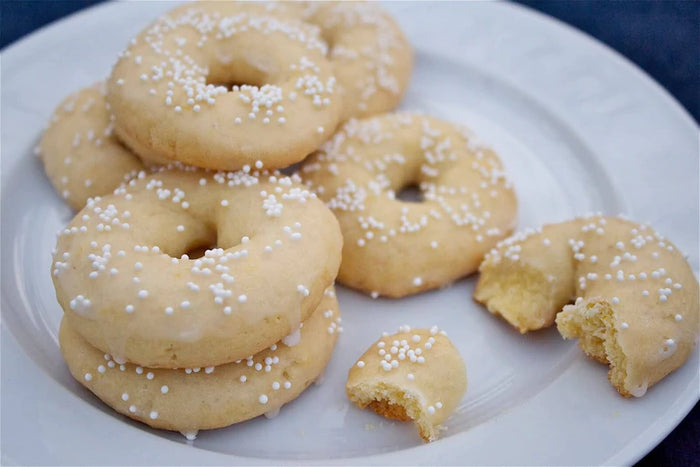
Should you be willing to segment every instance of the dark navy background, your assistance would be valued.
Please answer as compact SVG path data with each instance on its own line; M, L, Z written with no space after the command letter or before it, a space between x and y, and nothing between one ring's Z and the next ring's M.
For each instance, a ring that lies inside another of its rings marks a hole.
M557 0L516 0L516 1L566 22L600 40L638 65L669 91L688 111L696 121L700 121L700 1L690 0L683 1L673 0L620 1L586 0L571 1ZM28 0L0 0L0 47L4 47L41 26L80 9L99 3L103 0L64 1ZM637 465L642 467L677 466L700 466L700 410L697 404L687 418L657 447Z

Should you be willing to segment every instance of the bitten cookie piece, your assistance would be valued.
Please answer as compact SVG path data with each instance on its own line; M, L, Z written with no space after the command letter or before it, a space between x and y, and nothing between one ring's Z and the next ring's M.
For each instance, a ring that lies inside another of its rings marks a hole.
M491 313L498 314L523 333L549 326L556 321L559 332L566 338L578 338L581 349L590 357L610 365L609 379L620 394L626 397L643 395L649 387L684 364L691 352L697 337L700 311L698 283L687 261L674 245L650 227L620 218L595 215L554 224L513 236L503 241L489 253L480 268L481 275L474 294L475 300L485 304Z
M697 280L683 255L673 244L649 227L621 219L599 217L590 221L602 234L587 235L578 244L577 259L576 303L566 306L556 319L557 328L564 338L579 338L579 347L589 356L611 366L607 377L620 395L640 397L654 384L684 364L691 352L697 339L700 306Z
M467 384L466 367L461 357L444 332L434 326L430 329L412 329L408 326L402 326L396 334L390 335L386 334L366 351L349 371L346 389L349 399L360 408L368 407L384 417L404 421L414 420L422 437L425 441L435 441L439 436L439 427L453 412L466 391Z
M574 275L574 260L567 240L580 229L579 222L572 222L546 225L541 228L525 230L502 241L487 255L479 268L480 275L474 294L474 300L486 306L489 312L500 316L523 334L552 325L556 315L565 305L573 300L575 292Z

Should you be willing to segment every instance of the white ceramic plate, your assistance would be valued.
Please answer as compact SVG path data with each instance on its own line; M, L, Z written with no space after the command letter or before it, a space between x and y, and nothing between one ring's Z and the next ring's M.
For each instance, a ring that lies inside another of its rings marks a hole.
M571 342L563 342L554 329L522 337L472 302L473 277L448 288L399 301L373 300L346 289L338 290L346 327L322 384L314 386L272 420L258 419L226 429L203 433L190 445L178 434L153 431L115 414L71 379L59 355L56 336L61 311L55 300L48 270L55 232L73 216L51 189L32 150L53 108L65 95L106 75L116 55L133 35L172 3L114 3L92 8L42 30L3 51L2 64L2 463L93 464L371 463L375 464L452 463L489 464L615 464L635 462L661 440L682 418L698 399L698 352L682 368L637 400L624 400L608 385L605 367L585 358ZM657 84L616 54L579 33L535 13L507 3L389 3L416 49L416 67L403 108L417 109L469 125L501 153L520 198L520 228L592 211L614 214L624 212L637 220L650 222L688 254L694 270L698 270L698 130L691 118ZM403 323L421 327L435 323L447 330L468 364L469 389L442 440L424 446L411 425L391 423L350 406L344 395L345 372L382 330L393 330Z

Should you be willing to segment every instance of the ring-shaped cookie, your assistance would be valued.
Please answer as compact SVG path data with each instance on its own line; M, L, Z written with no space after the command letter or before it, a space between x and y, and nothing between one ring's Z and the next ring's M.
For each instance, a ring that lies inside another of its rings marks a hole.
M321 375L332 353L340 328L340 313L331 287L316 310L302 325L298 344L290 347L281 342L238 362L218 366L180 369L151 369L126 362L118 363L113 357L93 347L79 335L67 320L63 320L59 335L62 353L74 378L118 412L156 428L180 431L191 440L198 430L223 427L265 414L272 416L285 404L293 400Z
M143 168L142 161L120 142L114 134L110 111L105 98L104 83L97 83L72 94L60 103L54 112L45 131L42 135L38 148L45 171L53 187L73 209L80 210L89 198L110 193L122 183L128 175Z
M348 122L303 165L300 172L305 181L334 212L339 221L344 237L343 257L338 279L341 283L374 295L399 297L442 286L476 270L486 252L515 227L516 199L495 152L477 144L473 135L453 125L431 117L407 114L388 114L382 116ZM409 185L417 185L422 193L422 202L410 202L397 199L396 192Z
M342 237L333 214L315 196L288 176L264 173L163 170L147 177L144 172L110 196L91 200L59 234L53 262L53 279L57 297L71 326L95 347L118 358L144 366L170 368L220 365L254 354L291 333L317 306L325 288L333 282L339 265ZM196 259L181 255L206 248L204 255Z
M293 18L269 14L259 9L228 2L207 2L178 8L154 22L132 41L115 65L108 81L108 99L115 116L115 129L118 136L141 157L156 163L165 163L175 160L200 167L227 170L236 170L259 163L269 169L283 167L303 159L333 132L339 120L342 104L336 88L332 67L326 58L327 46L320 38L318 28Z
M698 282L684 256L672 243L650 227L616 217L590 216L550 225L513 236L505 240L486 256L474 296L476 300L485 304L492 313L498 314L522 332L542 328L556 322L559 332L566 338L578 338L580 348L592 358L610 365L609 380L622 396L643 396L648 388L682 365L688 358L697 340L700 309Z
M360 118L393 110L400 102L408 86L413 60L411 48L397 22L375 2L301 2L305 6L302 13L304 20L321 27L322 35L329 45L328 57L332 64L343 100L342 122L352 117Z

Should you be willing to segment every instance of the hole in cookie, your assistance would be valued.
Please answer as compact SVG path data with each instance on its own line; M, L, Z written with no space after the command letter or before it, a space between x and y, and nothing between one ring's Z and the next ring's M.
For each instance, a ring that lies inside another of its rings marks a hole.
M203 245L192 248L185 253L191 259L196 259L200 258L204 256L207 250L217 248L216 244L211 245Z
M212 66L206 80L207 84L226 87L230 92L234 86L241 86L245 85L256 86L261 86L268 82L268 74L244 60L237 59L233 59L226 57L220 57L220 66Z
M419 203L424 201L423 193L422 192L417 184L409 184L397 192L396 198L404 202Z
M206 236L209 238L201 238L191 243L184 253L192 260L200 258L205 256L206 251L213 249L218 247L218 240L217 236L214 232L211 236Z
M207 83L218 87L221 86L225 87L229 92L233 90L234 86L240 87L244 85L259 86L259 84L249 82L234 80L236 81L217 81L213 82L208 80Z

